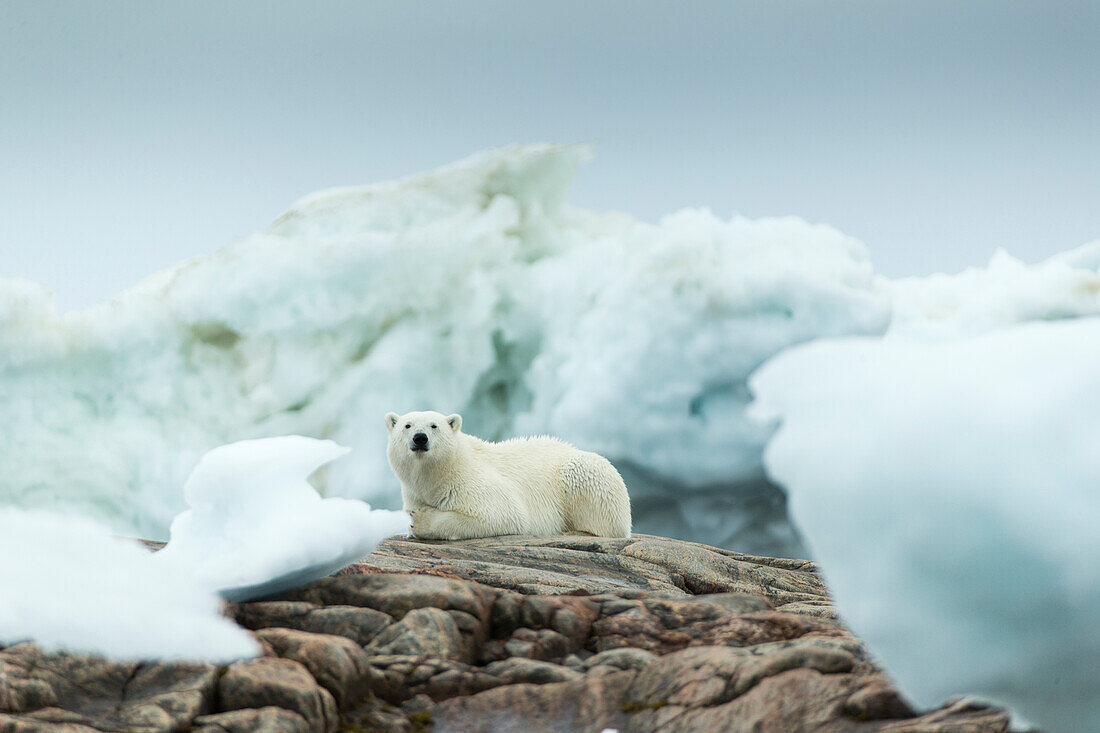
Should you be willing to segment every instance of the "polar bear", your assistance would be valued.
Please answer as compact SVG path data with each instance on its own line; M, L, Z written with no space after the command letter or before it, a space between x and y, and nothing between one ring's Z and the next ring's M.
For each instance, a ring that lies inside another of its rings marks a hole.
M576 531L607 537L630 537L631 513L627 489L619 473L607 459L551 437L517 438L498 443L489 442L461 432L462 418L457 414L446 416L437 412L414 412L401 416L391 412L386 415L389 464L401 482L404 507L412 519L412 534L418 538L451 540L510 534L550 535Z

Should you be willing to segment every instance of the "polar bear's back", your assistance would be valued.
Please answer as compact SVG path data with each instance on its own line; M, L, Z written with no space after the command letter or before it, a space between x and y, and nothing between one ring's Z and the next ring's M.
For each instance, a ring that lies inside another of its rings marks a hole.
M544 436L515 438L500 442L489 442L468 435L471 439L475 463L498 474L508 481L522 486L529 491L544 491L554 489L559 482L561 469L572 456L580 451L572 445L556 438Z
M498 442L490 442L467 434L466 437L472 441L475 451L485 456L492 456L511 461L521 459L525 456L539 454L547 458L553 456L566 457L570 454L579 450L574 446L556 437L546 436L517 437Z
M486 481L500 480L514 488L525 503L533 534L551 534L566 531L583 531L602 536L629 536L631 523L629 501L626 488L619 473L608 460L597 454L581 450L557 438L540 436L510 439L496 444L474 438L472 446L476 463L486 469Z

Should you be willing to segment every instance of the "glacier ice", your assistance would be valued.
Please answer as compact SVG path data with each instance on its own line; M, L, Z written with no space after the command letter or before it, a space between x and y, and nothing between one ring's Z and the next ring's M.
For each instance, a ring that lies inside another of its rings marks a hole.
M0 599L0 644L11 645L31 639L45 650L97 654L124 660L204 660L221 663L258 655L261 649L253 637L221 614L221 600L186 573L157 562L151 554L136 543L110 536L105 528L89 520L10 508L0 508Z
M587 151L579 147L540 145L495 149L423 175L387 184L325 191L302 199L266 231L241 239L217 254L182 263L93 308L58 316L43 289L20 281L0 283L0 441L0 503L84 512L108 522L118 532L163 539L172 517L184 509L178 488L202 453L226 442L290 433L333 439L356 450L314 478L325 496L364 499L380 507L399 507L399 488L386 463L382 414L427 409L462 413L470 432L492 440L525 433L550 433L610 457L630 485L638 528L766 554L804 553L785 519L784 495L765 478L759 457L771 430L745 417L747 374L783 348L822 336L883 333L890 319L889 295L876 285L865 246L829 227L790 218L722 220L703 210L683 210L654 223L568 206L568 187Z
M1025 718L1052 731L1100 731L1100 632L1094 620L1100 594L1100 317L1086 317L1054 323L1040 321L993 329L979 335L929 340L920 328L911 336L823 341L790 349L766 364L750 379L758 414L782 421L763 458L769 475L788 490L791 516L824 571L844 619L869 645L917 704L932 706L950 695L969 693L1008 703ZM1033 275L1065 280L1065 273Z
M154 558L191 575L204 586L216 590L229 601L243 601L274 594L328 575L371 552L380 541L391 535L407 533L409 518L404 511L373 510L361 501L336 497L323 500L306 479L320 467L350 451L332 441L293 435L242 441L213 449L200 460L183 487L188 509L172 520L169 542Z

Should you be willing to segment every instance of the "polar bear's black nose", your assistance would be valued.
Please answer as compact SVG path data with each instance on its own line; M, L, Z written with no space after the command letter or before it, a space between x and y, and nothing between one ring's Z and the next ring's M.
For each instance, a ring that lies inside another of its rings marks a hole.
M422 449L426 447L428 443L428 437L424 432L419 432L414 435L412 440L413 442L414 448L418 448Z

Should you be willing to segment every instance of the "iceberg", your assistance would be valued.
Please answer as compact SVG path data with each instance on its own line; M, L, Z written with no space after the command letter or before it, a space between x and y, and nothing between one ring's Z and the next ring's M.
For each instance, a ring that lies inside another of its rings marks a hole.
M187 573L157 562L152 554L135 542L112 537L104 527L85 519L2 507L0 517L0 589L0 644L9 645L31 640L44 650L96 654L122 660L204 660L220 664L259 655L260 647L252 635L221 615L221 600Z
M189 477L183 491L189 508L172 520L169 543L155 556L158 562L170 564L231 601L240 602L275 594L326 576L369 554L387 536L407 533L409 518L404 511L373 510L362 501L340 498L322 499L305 479L319 468L351 451L333 442L293 435L243 441L216 448L204 456Z
M323 496L365 500L382 509L400 507L399 486L386 464L383 414L425 409L462 413L470 432L491 440L547 432L611 458L630 486L637 528L762 554L803 555L805 551L786 519L783 494L764 475L760 456L772 429L748 418L746 378L762 362L787 347L822 337L883 334L890 322L890 295L875 281L866 247L832 228L792 218L723 220L704 210L682 210L653 223L568 205L569 184L589 152L578 146L532 145L491 150L432 172L392 183L319 192L298 202L266 231L154 275L111 301L59 316L43 288L24 282L0 281L0 438L7 448L0 460L0 503L85 513L126 534L163 539L174 516L185 509L178 488L201 455L221 444L290 433L334 440L356 451L313 477Z
M995 328L975 336L935 339L922 337L852 338L818 342L791 349L768 362L751 378L755 414L781 423L763 456L769 476L788 491L790 515L823 569L846 623L869 644L905 692L919 705L931 706L961 692L1008 704L1025 720L1053 731L1100 731L1100 632L1094 620L1100 598L1100 390L1100 317L1084 317L1056 322L1037 321ZM1017 275L1062 281L1070 275L1063 270L1025 274Z
M1100 315L1100 239L1032 265L1026 264L999 249L985 268L971 268L953 275L943 274L882 281L881 286L890 293L893 306L893 317L888 334L927 339L966 337L1028 321L1052 321Z

